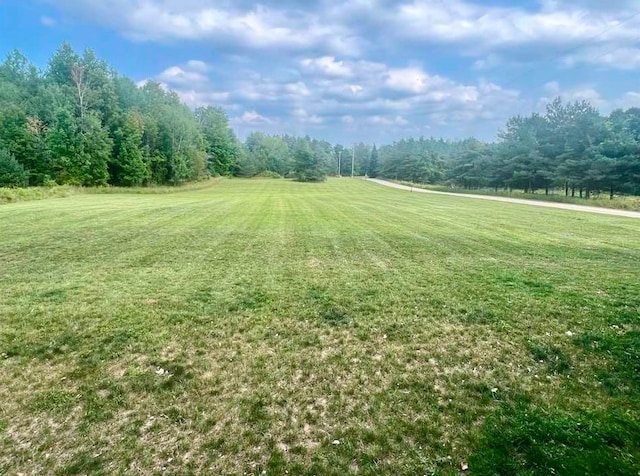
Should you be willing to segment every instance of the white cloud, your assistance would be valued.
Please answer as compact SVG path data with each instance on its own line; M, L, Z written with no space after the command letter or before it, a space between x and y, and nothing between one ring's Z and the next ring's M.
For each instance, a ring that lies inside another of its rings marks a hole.
M480 81L476 83L464 84L439 75L431 74L417 64L401 67L392 67L386 64L344 59L317 57L298 63L299 70L273 69L271 74L249 69L240 70L213 68L209 65L191 62L169 67L155 78L169 83L186 103L194 107L208 105L222 106L237 111L231 122L240 134L255 129L271 132L307 133L310 129L340 123L356 130L368 127L367 135L377 128L400 133L404 130L423 132L425 128L445 124L453 126L464 124L468 128L476 121L503 121L522 103L517 91L505 90L495 83ZM320 72L309 65L332 65ZM334 65L340 65L339 74L335 74ZM415 124L420 124L420 130L415 130Z
M288 94L295 97L306 97L312 94L305 83L301 81L297 81L299 82L284 84L283 91Z
M318 49L324 49L346 53L359 51L359 41L343 23L327 22L319 15L310 10L298 9L292 11L278 6L251 5L248 9L232 2L208 0L197 1L187 0L113 0L109 2L98 0L47 0L75 16L82 16L107 24L129 38L139 41L176 41L180 40L214 42L230 47L242 47L256 49L280 49L284 51Z
M44 15L40 17L40 23L45 26L48 27L53 27L57 25L57 20L49 16Z
M225 109L233 109L235 105L228 103L231 97L231 93L226 91L197 91L193 89L189 90L183 90L177 89L176 92L182 101L191 107L212 106L218 106L223 105Z
M479 71L487 70L495 68L503 64L504 62L502 58L498 55L494 54L490 54L485 57L475 61L472 66L473 69Z
M192 107L196 107L212 105L219 106L223 104L225 108L232 109L236 106L230 102L231 94L229 91L222 91L214 88L207 73L211 71L212 67L205 62L198 60L190 60L183 64L169 67L160 73L152 79L160 84L163 89L175 91L181 99L185 103ZM136 83L138 87L143 87L150 79L145 79Z
M583 52L594 46L601 48L630 48L637 43L637 33L640 26L640 15L634 17L628 10L611 8L594 10L596 2L544 1L540 10L532 11L514 7L483 6L461 0L449 0L445 2L436 2L428 0L416 0L400 5L394 18L394 24L401 37L418 41L462 46L464 54L483 57L474 66L479 69L496 66L501 63L501 56L510 55L513 60L523 56L523 50L527 50L525 57L562 58L572 52ZM618 6L632 7L633 2L621 1ZM617 61L613 60L607 62L611 66L617 66Z
M419 93L428 91L443 85L447 81L440 77L429 75L420 68L416 67L411 67L407 68L399 68L389 69L386 73L385 77L386 85L391 89L413 93Z
M615 109L628 109L634 107L640 107L640 91L627 91L621 95L617 95L613 97L606 98L598 91L594 85L588 84L575 85L568 87L563 87L557 80L546 84L544 88L545 92L550 95L541 97L537 105L538 111L543 111L555 98L560 97L564 102L586 101L599 109L601 113L608 114Z
M478 59L475 65L478 69L497 67L506 56L513 61L542 57L563 60L565 56L585 56L589 48L626 49L636 55L640 16L633 16L640 8L637 0L541 0L536 7L483 5L473 0L326 0L319 2L304 2L264 0L258 4L246 1L211 0L45 0L70 15L105 24L126 36L141 41L169 42L185 40L222 45L228 49L268 50L272 54L284 54L293 51L315 54L319 58L302 60L304 66L327 75L345 77L353 73L334 56L359 57L372 46L398 51L409 41L418 46L437 44L458 48L458 52ZM610 67L619 67L622 52L608 57L604 54L598 63ZM639 68L638 62L632 61L633 68Z
M544 90L550 93L555 95L559 94L561 89L560 87L560 83L557 81L553 81L546 83L544 86Z
M194 71L190 71L185 68L178 66L174 66L167 69L158 75L157 79L162 82L172 85L191 85L195 83L204 83L208 82L208 77L200 72Z
M318 58L309 58L301 60L301 65L308 71L322 74L326 76L343 77L347 78L353 75L353 70L342 61L336 61L334 56L325 56Z
M640 47L625 47L613 48L604 46L602 47L595 47L587 48L577 53L566 56L562 61L566 67L572 67L579 64L597 65L603 68L610 69L626 70L630 71L635 70L640 70ZM638 38L640 41L640 30L639 28Z
M318 125L324 123L324 119L316 114L310 114L303 108L299 107L292 110L292 115L299 123L305 124Z
M210 70L210 66L205 62L200 60L189 60L186 64L187 68L188 68L192 71L196 72L205 73L209 71Z
M243 115L239 117L235 117L230 120L231 124L242 125L250 125L265 124L269 124L273 122L272 120L260 114L254 110L250 111L246 111Z
M404 126L410 123L405 118L401 116L389 117L376 115L370 117L366 119L366 123L374 125L389 126Z
M624 94L620 99L613 103L614 108L628 109L631 108L640 108L640 91L636 92L632 91Z

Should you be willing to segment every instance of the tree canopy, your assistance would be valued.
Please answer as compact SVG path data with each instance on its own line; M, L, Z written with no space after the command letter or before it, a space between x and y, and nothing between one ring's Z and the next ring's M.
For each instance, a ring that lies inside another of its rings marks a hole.
M110 184L124 186L156 184L176 184L205 177L210 174L231 173L238 155L238 142L230 128L225 113L213 108L194 111L182 103L177 94L166 90L158 83L151 81L141 86L119 75L90 50L79 55L66 42L55 53L44 70L37 69L19 52L12 52L0 66L0 150L4 150L3 163L8 163L7 153L27 171L29 185L40 185L52 182L88 186ZM25 182L18 180L8 185L22 186Z

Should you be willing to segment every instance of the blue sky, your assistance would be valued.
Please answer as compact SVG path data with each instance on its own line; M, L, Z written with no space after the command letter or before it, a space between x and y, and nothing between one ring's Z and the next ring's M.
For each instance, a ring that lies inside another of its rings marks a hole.
M195 106L211 104L225 109L235 130L243 137L254 129L270 133L306 134L342 143L358 141L383 143L409 136L479 137L492 140L509 116L541 111L552 98L560 95L566 100L588 99L605 114L614 109L640 106L640 0L264 0L258 3L245 0L0 0L0 55L19 48L41 68L61 42L69 41L76 50L91 49L121 72L139 83L152 78L177 91L186 103Z

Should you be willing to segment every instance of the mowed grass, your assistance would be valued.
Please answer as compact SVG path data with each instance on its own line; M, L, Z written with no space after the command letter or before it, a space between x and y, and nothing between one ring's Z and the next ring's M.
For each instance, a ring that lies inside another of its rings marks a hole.
M293 475L404 474L638 474L640 462L640 220L441 196L411 194L358 180L334 179L324 184L299 184L283 180L223 180L211 188L158 195L85 195L0 206L0 474L288 474Z

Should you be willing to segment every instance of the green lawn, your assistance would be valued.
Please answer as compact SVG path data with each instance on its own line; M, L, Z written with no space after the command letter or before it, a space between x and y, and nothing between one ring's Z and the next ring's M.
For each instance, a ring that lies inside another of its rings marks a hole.
M303 184L280 180L233 180L202 189L169 194L92 194L0 205L0 474L243 474L304 475L389 474L394 475L459 474L468 463L468 474L580 474L637 475L640 464L640 220L451 197L407 193L358 180L334 179L324 184Z

